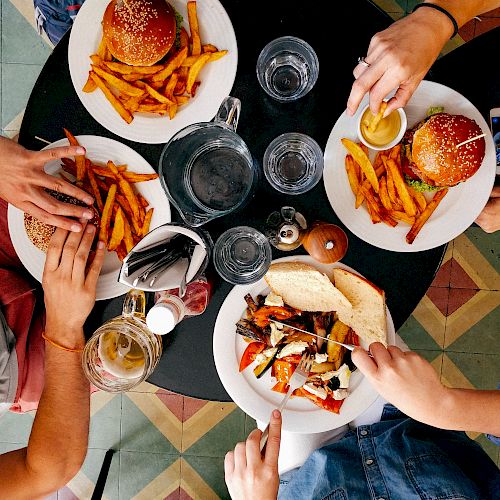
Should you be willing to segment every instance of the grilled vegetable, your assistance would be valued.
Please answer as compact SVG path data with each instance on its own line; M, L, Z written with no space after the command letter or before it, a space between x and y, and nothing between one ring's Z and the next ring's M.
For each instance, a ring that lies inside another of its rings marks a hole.
M243 354L240 362L239 371L241 372L249 366L254 360L256 355L264 350L266 346L266 344L259 342L253 342L248 345Z
M244 296L244 300L245 300L247 304L249 309L252 313L257 311L259 307L252 297L251 294L247 294Z
M342 362L343 356L346 348L332 342L328 342L327 349L328 361L334 363L334 370L338 370ZM338 319L334 324L329 333L328 338L334 340L338 342L344 342L346 337L349 332L349 327L343 323Z
M276 357L277 351L278 353L278 348L274 348L274 354L266 359L265 361L261 363L254 369L254 373L257 378L261 378L264 374L272 365Z
M334 363L328 362L318 364L314 362L311 369L311 373L325 373L329 371L333 371L335 370Z
M270 345L270 340L268 335L248 320L244 319L240 319L236 325L236 330L238 334L256 341L265 343L266 345Z

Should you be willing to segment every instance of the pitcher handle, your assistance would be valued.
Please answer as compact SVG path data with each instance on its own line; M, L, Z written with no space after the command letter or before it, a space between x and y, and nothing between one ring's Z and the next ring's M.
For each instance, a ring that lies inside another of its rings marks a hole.
M127 294L124 300L122 311L122 317L137 317L145 319L146 299L144 291L135 289L131 289Z
M230 127L234 131L236 131L239 119L241 108L241 101L237 98L229 96L224 99L224 100L220 106L218 112L214 119L214 122L220 122L224 123Z

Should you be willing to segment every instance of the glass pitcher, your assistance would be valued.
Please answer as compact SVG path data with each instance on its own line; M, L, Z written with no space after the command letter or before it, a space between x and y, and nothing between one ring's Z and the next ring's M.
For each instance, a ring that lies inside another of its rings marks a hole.
M216 116L212 122L202 122L187 126L176 134L164 147L159 164L160 181L169 199L187 224L197 227L213 219L227 214L239 208L250 195L257 180L257 169L247 145L236 132L241 106L239 99L228 96L222 103Z
M152 333L147 327L145 321L145 315L146 297L143 291L133 289L128 292L124 301L122 315L109 320L96 330L85 346L82 358L82 363L84 372L90 382L100 389L109 392L117 392L128 391L149 377L156 367L162 353L162 342L160 337Z

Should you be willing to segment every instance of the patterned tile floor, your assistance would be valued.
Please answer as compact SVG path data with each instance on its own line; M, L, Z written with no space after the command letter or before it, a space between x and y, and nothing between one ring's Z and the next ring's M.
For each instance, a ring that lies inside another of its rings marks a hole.
M91 399L92 418L88 455L82 470L70 483L51 498L62 500L90 498L106 451L110 448L116 449L106 484L105 497L110 499L151 498L183 499L194 498L207 499L228 497L223 478L223 455L246 435L256 424L234 405L202 401L183 397L145 383L135 391L120 396L96 392ZM494 389L500 380L500 265L499 260L500 234L488 235L475 226L449 244L443 264L430 289L399 332L407 344L431 362L446 385ZM0 55L0 113L2 134L14 138L19 130L25 105L35 81L52 48L47 40L39 37L34 28L32 0L0 0L1 32ZM0 423L0 453L26 445L34 416L7 414ZM455 41L447 46L447 51L500 24L500 9L474 20L463 28ZM395 19L402 17L416 2L412 0L375 0L378 4ZM500 447L495 447L482 436L472 435L500 466Z

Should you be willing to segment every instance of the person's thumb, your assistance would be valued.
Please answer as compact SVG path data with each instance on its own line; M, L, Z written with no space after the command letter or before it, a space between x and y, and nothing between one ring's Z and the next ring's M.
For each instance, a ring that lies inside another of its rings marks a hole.
M352 353L351 358L353 362L359 369L363 374L369 377L374 376L377 370L377 365L372 357L364 349L357 347Z

